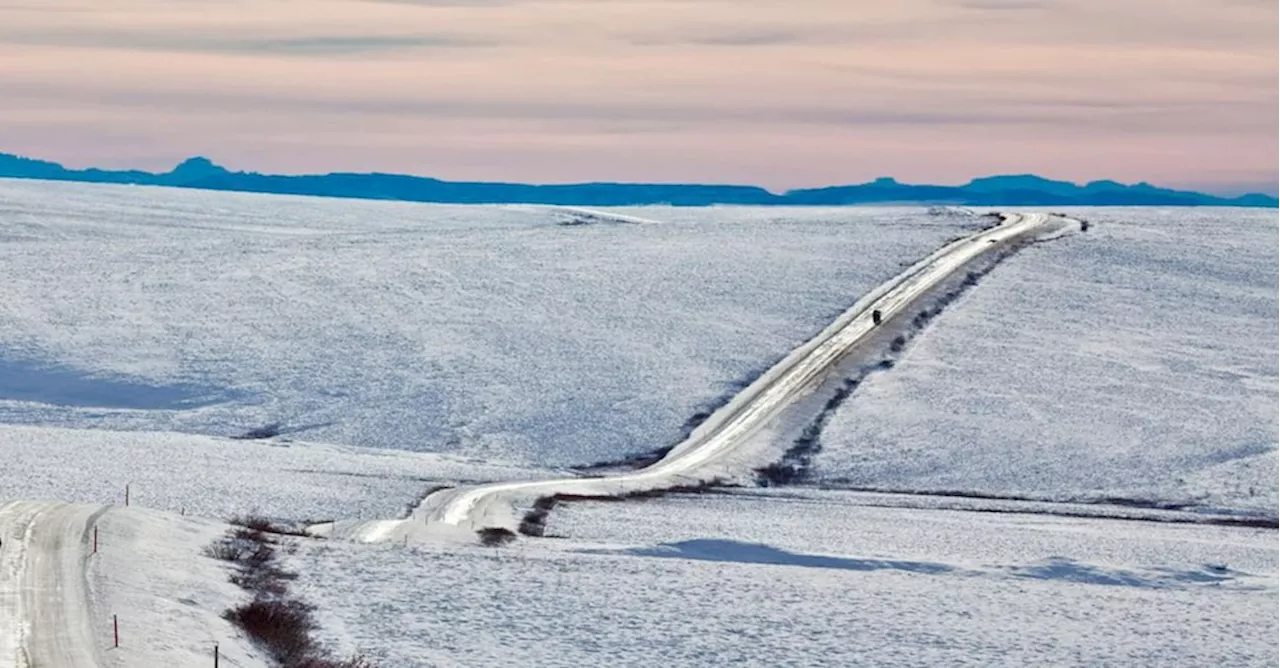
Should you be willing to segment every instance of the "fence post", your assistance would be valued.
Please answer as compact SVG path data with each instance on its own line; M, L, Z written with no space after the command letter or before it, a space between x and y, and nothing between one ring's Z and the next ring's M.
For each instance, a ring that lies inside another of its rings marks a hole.
M119 639L118 616L113 613L113 625L114 647L117 648L119 647Z
M93 532L93 548L92 553L95 554L98 552L98 545L99 541L98 534L98 528L95 524Z
M125 489L125 496L124 498L125 502L124 504L126 507L129 506L130 496L130 484L126 482Z
M219 662L219 647L217 643L215 643L214 648L214 668L218 668Z

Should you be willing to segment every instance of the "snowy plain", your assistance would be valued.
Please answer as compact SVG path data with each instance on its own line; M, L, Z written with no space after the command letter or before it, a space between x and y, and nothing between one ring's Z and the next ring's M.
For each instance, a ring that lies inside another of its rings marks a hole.
M96 606L129 610L130 630L152 629L146 643L109 657L120 665L205 665L209 642L221 641L240 665L258 665L255 651L217 616L243 595L225 583L226 568L200 552L226 525L205 519L252 512L292 519L399 516L432 487L476 480L524 480L564 473L550 469L671 445L685 420L814 333L879 281L973 227L972 220L927 216L922 209L618 209L632 220L617 224L543 207L459 207L0 180L0 499L54 498L91 503L118 502L128 482L136 508L104 515L103 532L123 570L89 571ZM501 549L456 542L370 545L302 538L289 560L297 593L316 605L323 640L340 654L362 652L385 666L769 665L1274 665L1277 660L1277 548L1274 530L1070 517L875 505L855 492L805 488L557 507L546 539L523 539ZM892 370L874 375L830 416L816 468L820 483L1083 499L1101 496L1184 501L1234 512L1275 513L1276 288L1273 211L1116 209L1073 212L1096 222L1089 233L1032 247L1002 264L911 342ZM276 422L284 434L264 441L226 438Z
M205 548L229 529L223 522L140 508L111 507L98 521L100 550L88 560L86 576L91 597L90 616L100 641L99 664L104 668L212 666L216 644L220 664L241 668L266 668L272 664L263 651L249 642L242 632L222 617L222 612L243 602L247 595L227 579L231 572L227 564L206 556ZM112 614L119 620L120 646L114 647L112 624Z
M809 499L755 499L729 495L682 496L641 502L574 503L553 512L549 538L523 541L505 549L468 546L308 543L293 558L300 591L321 606L327 640L348 652L358 650L386 665L655 666L751 665L768 666L1073 665L1261 666L1275 663L1277 623L1275 531L1026 515L859 507L817 494Z
M1116 497L1136 502L1244 512L1275 518L1277 507L1278 349L1277 218L1275 211L1225 210L1092 209L1075 212L1093 222L1090 232L1028 249L1010 259L915 340L893 372L870 376L826 423L815 472L821 485L902 491L957 492L1068 500L1095 500Z
M638 209L632 216L673 223L563 225L565 213L541 207L448 206L0 180L0 379L0 423L233 435L276 422L309 441L460 454L537 465L583 464L673 444L685 420L817 332L865 291L974 225L970 220L926 216L920 209Z
M0 425L0 449L5 459L0 471L0 499L53 499L81 503L123 504L127 484L132 505L221 520L250 514L297 521L358 517L396 517L404 514L431 489L478 481L536 479L553 475L551 470L480 461L457 456L301 442L244 440L166 432L141 432Z

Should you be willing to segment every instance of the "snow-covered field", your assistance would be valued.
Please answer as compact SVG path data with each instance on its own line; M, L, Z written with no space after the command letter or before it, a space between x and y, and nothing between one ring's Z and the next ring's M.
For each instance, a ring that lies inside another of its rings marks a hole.
M220 658L219 666L228 665L238 668L266 668L271 665L260 649L253 646L236 627L222 617L222 612L243 602L248 596L228 580L229 566L206 555L205 549L228 530L227 524L213 520L180 516L148 509L113 507L99 519L99 552L88 559L86 576L92 602L90 623L103 641L113 637L111 614L119 620L120 646L108 649L112 643L100 642L99 665L105 668L212 666L215 644Z
M1030 248L1010 259L913 342L893 372L874 375L829 419L816 469L820 480L833 485L898 490L953 491L1063 499L1123 498L1139 501L1247 511L1274 518L1277 510L1277 217L1275 211L1100 209L1078 213L1095 223L1088 233Z
M546 666L759 665L763 666L1074 665L1262 666L1275 663L1277 623L1275 531L1019 515L856 507L819 494L809 499L767 500L715 495L632 502L570 504L552 515L551 533L568 537L526 541L505 549L463 546L312 543L297 552L298 589L321 607L327 638L347 651L359 650L389 666L470 665Z
M1045 214L1001 214L999 223L951 242L869 292L812 339L794 349L691 431L689 436L642 470L608 471L598 467L591 476L574 475L557 479L467 486L438 491L425 498L409 518L400 521L342 522L324 529L328 534L363 540L403 540L404 532L423 522L461 527L518 529L522 521L512 509L531 506L540 498L555 496L623 496L717 481L716 485L755 483L758 471L784 457L788 423L811 421L815 404L823 402L832 385L844 383L840 376L871 365L880 366L910 327L978 273L1021 246L1048 238L1058 238L1082 226L1081 221Z
M201 553L231 515L250 513L300 520L401 517L433 487L566 475L559 467L651 450L679 440L686 420L805 341L878 283L976 226L971 218L927 215L923 209L848 209L464 207L0 180L0 500L53 499L91 504L120 503L128 483L132 509L91 510L104 550L83 563L100 665L207 665L215 641L228 665L262 666L262 654L219 615L248 595L226 582L227 567ZM1137 516L1182 521L1200 515L1109 506L1121 519L1055 516L1094 508L1055 500L1152 502L1275 519L1277 500L1277 219L1272 211L1108 209L1073 212L1095 222L1089 232L1034 246L1005 261L908 344L892 368L872 375L826 420L814 473L829 486L1035 498L1042 502L882 494L800 487L556 507L544 537L491 549L466 539L376 544L302 538L286 564L299 573L293 591L315 605L321 639L341 656L360 651L383 666L1020 665L1276 665L1278 551L1275 530L1133 520ZM75 545L0 521L0 563L17 574L39 551L85 549L89 523ZM127 648L104 651L108 615L118 613ZM264 441L227 438L271 424L282 434ZM90 511L53 505L50 512L80 519ZM0 655L15 644L0 632Z
M919 209L635 209L629 215L671 223L561 225L565 212L539 207L448 206L0 180L0 422L231 435L276 422L311 441L454 453L533 464L582 464L672 444L686 419L818 331L860 295L973 225L971 221L927 216Z
M466 482L535 479L552 475L551 471L462 458L457 456L299 442L243 440L164 432L131 432L0 425L0 451L5 459L0 470L0 499L54 499L82 503L123 503L127 484L133 505L223 520L239 515L258 514L292 521L402 516L430 490Z

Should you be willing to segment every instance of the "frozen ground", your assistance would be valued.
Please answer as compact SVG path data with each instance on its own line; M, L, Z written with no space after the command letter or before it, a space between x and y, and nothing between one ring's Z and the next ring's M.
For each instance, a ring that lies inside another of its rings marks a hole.
M694 428L689 436L655 462L638 470L609 472L584 478L579 475L549 480L497 483L443 490L426 497L410 518L398 523L387 521L340 523L326 529L331 535L367 540L401 540L421 522L515 530L522 524L511 508L553 496L629 496L640 492L671 489L715 481L753 481L758 467L771 465L781 456L780 435L788 432L784 424L796 422L795 413L804 413L802 421L812 420L811 403L824 401L822 394L836 375L883 361L882 355L893 346L890 339L938 303L939 295L977 275L971 271L993 265L1001 255L1043 238L1057 238L1083 225L1078 221L1041 214L1009 214L996 225L951 242L869 292L811 340L796 348Z
M0 619L0 666L18 668L77 668L211 665L216 644L223 664L243 668L268 665L220 613L244 600L245 594L229 582L227 565L204 555L204 549L228 528L225 524L150 510L56 501L0 501Z
M633 666L774 665L914 666L919 665L1074 665L1254 666L1275 663L1277 622L1276 544L1274 531L946 511L856 507L818 495L812 499L767 500L721 496L679 497L660 501L572 504L553 513L551 531L567 538L526 540L506 549L460 546L312 543L297 552L298 590L320 606L326 639L346 651L361 650L385 665Z
M532 207L451 207L0 180L0 499L55 497L94 504L119 501L128 482L135 507L102 512L103 559L88 561L89 622L102 650L107 614L122 613L123 651L98 652L104 665L204 665L215 641L234 665L259 665L253 649L218 616L240 599L223 566L199 555L225 525L153 509L219 518L254 511L290 518L396 517L434 486L472 480L525 480L557 473L533 466L604 459L675 442L684 419L808 337L875 284L964 231L969 221L902 210L636 209L603 212ZM294 590L317 605L322 639L341 655L361 651L385 666L1018 665L1274 665L1278 659L1276 531L1017 513L1037 505L964 499L978 513L947 510L924 497L786 488L760 492L562 506L551 513L548 539L522 539L502 550L463 541L370 545L305 539L288 563L300 573ZM1029 249L1000 267L913 342L897 366L865 383L828 421L816 473L828 484L1083 499L1109 496L1182 502L1274 516L1276 501L1276 222L1273 212L1108 210L1081 213L1098 224L1086 234ZM58 555L88 534L61 540L3 539L5 569L23 547ZM276 422L285 433L267 442L225 438Z
M98 520L100 552L88 560L86 577L90 593L93 628L101 646L98 666L108 668L212 666L214 645L218 645L219 665L240 668L267 668L272 663L221 615L226 610L247 600L247 594L228 581L231 571L227 564L205 555L205 549L230 528L222 522L180 516L147 509L113 507ZM119 617L120 647L110 649L112 614Z
M968 220L927 216L918 209L627 209L626 216L665 223L563 225L582 213L535 207L444 206L47 182L0 181L0 423L233 435L275 422L311 441L443 452L538 464L579 464L668 445L679 439L684 420L821 329L864 292L972 225Z
M954 491L1064 499L1119 497L1137 501L1245 511L1275 518L1277 505L1277 218L1274 211L1104 209L1078 212L1095 223L1088 233L1030 248L1003 264L912 343L892 372L874 375L828 420L815 473L821 482L841 486L898 490Z
M355 517L401 517L430 489L474 481L535 479L552 475L550 471L471 460L455 456L297 442L237 440L207 436L153 432L126 432L0 425L0 499L53 499L82 503L123 504L126 483L129 487L132 505L225 520L235 515L260 514L292 521Z

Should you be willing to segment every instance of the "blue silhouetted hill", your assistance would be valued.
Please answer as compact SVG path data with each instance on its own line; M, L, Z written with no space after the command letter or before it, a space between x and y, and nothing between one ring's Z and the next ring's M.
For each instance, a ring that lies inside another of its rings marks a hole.
M201 156L187 159L169 172L157 173L133 170L68 169L57 163L0 153L0 177L168 186L233 191L428 202L493 204L514 203L598 206L661 204L696 206L720 204L765 205L946 204L971 206L1122 205L1277 207L1277 198L1256 193L1232 198L1161 188L1145 183L1130 185L1100 179L1082 186L1029 174L981 177L959 186L904 184L886 176L864 184L793 190L777 195L757 186L731 185L638 183L591 183L544 185L515 183L446 181L427 177L376 173L336 173L313 175L276 175L230 171Z

